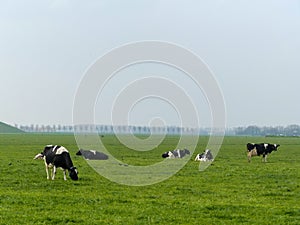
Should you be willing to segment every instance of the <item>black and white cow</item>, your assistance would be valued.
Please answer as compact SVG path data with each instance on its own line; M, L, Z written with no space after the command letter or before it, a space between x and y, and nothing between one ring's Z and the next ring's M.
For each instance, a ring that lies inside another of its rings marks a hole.
M108 155L104 154L104 153L93 150L85 150L81 149L75 154L80 156L82 155L85 159L90 160L106 160L108 159Z
M172 151L168 151L162 154L162 157L165 158L182 158L186 156L186 155L190 155L190 151L187 149L182 149L184 150L178 149Z
M55 178L56 170L58 167L62 168L64 176L64 180L66 180L66 170L70 171L69 172L69 175L72 180L78 180L78 172L76 168L74 166L69 153L67 149L62 146L54 145L47 145L42 153L38 154L33 158L36 159L43 159L45 163L47 178L48 179L50 179L49 173L49 169L51 170L52 168L52 172L51 179L54 180Z
M251 160L251 157L255 156L259 156L262 155L262 160L265 162L267 162L267 158L268 154L269 154L273 151L277 151L277 148L281 145L277 144L262 143L258 144L252 143L247 143L246 148L247 146L248 156L248 162L252 161Z
M200 155L200 153L196 155L195 160L196 161L205 161L203 162L209 161L213 161L213 156L211 152L211 150L207 149L202 153Z

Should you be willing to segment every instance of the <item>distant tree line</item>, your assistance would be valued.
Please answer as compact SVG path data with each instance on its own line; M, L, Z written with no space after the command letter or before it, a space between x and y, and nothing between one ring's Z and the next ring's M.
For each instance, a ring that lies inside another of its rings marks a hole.
M19 125L15 124L15 127L26 132L45 133L91 133L110 134L116 133L125 134L133 133L134 134L152 134L150 133L159 134L197 134L200 132L208 134L208 130L203 131L203 128L201 132L198 128L185 128L173 126L163 127L159 127L137 126L127 126L121 125L123 126L101 125L74 125L76 126L70 125Z
M273 127L271 126L267 126L261 127L252 125L252 126L234 128L234 131L235 135L240 135L259 136L300 136L300 126L295 124L291 125L285 126L277 126Z
M129 133L138 134L176 134L174 135L183 134L190 134L209 135L211 132L211 128L186 128L174 126L160 127L136 126L127 126L97 125L32 125L17 125L16 123L15 127L26 132L49 133L88 133L111 134L115 133L126 134L131 134ZM262 127L253 125L244 127L238 127L226 129L226 135L249 136L300 136L300 125L295 125L281 126L266 126Z

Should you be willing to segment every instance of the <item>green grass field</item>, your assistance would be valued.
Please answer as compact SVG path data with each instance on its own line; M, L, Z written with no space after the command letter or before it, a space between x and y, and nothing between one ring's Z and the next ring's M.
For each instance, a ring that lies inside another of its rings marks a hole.
M75 155L77 148L73 135L38 134L0 134L0 224L89 224L223 224L300 224L300 138L252 137L225 137L222 147L213 164L206 171L198 172L199 163L190 160L183 169L169 179L153 185L138 187L126 186L111 182L94 171L85 160ZM38 160L33 160L34 155L41 152L45 144L57 144L65 146L70 152L74 163L79 171L79 181L63 180L63 173L59 170L54 181L47 180L43 162ZM140 153L131 151L121 146L114 136L105 136L103 140L108 149L117 157L125 159L127 163L149 164L149 159L161 156L162 152L173 148L176 144L178 137L168 137L156 150ZM244 145L248 142L268 142L282 144L278 151L271 154L267 163L262 163L260 157L253 158L252 162L248 164ZM204 150L207 138L202 136L199 140L199 146L194 155Z

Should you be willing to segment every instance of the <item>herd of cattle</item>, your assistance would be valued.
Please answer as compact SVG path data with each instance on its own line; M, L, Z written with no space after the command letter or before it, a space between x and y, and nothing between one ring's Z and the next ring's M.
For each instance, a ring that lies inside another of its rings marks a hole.
M54 180L55 178L57 168L61 168L63 170L64 180L66 180L66 171L68 170L70 178L73 180L78 180L78 172L76 167L74 166L69 153L65 147L57 145L46 145L43 151L35 156L34 159L43 159L45 164L47 179L51 179ZM273 151L277 151L277 149L280 145L279 144L261 143L258 144L254 143L247 143L246 147L247 149L248 162L251 162L251 157L256 156L262 156L263 161L266 162L267 160L267 156ZM88 160L107 160L109 155L93 150L85 150L81 149L75 154L83 157ZM162 155L163 158L175 159L176 158L182 158L188 155L190 155L190 151L187 149L176 149L176 150L164 152ZM211 150L207 149L202 153L197 154L194 160L195 161L209 162L214 160ZM49 168L51 173L49 175Z

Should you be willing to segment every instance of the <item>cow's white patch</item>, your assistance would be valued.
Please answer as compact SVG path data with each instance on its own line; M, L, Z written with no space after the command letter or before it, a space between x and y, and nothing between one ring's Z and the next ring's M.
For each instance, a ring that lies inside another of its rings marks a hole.
M67 180L66 175L66 171L67 170L63 169L63 174L65 182Z
M96 155L96 151L94 150L90 150L90 152L91 152L95 155Z
M177 151L178 158L181 158L180 149L175 150Z
M201 158L200 157L199 161L206 162L206 157L205 156Z
M48 147L52 147L52 151L53 153L56 149L57 145L53 146L55 145L52 145Z
M257 153L257 149L255 148L252 150L247 154L251 157L252 156L257 156L258 154Z
M266 149L268 146L268 144L265 143L264 146Z
M174 154L170 151L168 153L168 158L175 158Z
M58 155L64 153L62 152L67 152L68 154L68 150L65 148L61 146L62 147L58 148L55 154Z

